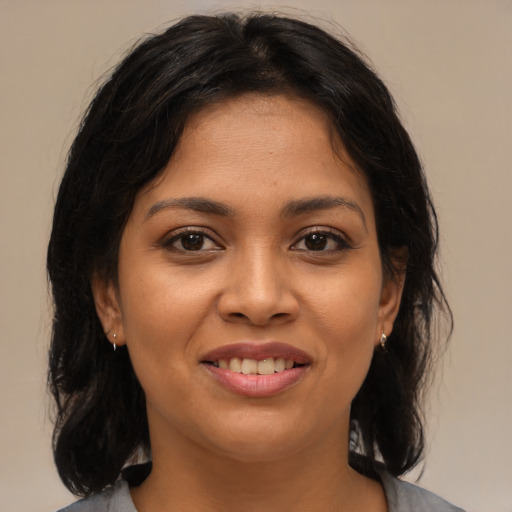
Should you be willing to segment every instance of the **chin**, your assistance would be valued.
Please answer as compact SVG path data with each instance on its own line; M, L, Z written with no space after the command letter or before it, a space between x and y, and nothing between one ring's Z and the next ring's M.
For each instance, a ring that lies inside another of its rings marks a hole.
M293 442L268 442L264 438L265 434L260 433L259 437L255 435L253 440L232 440L228 445L219 447L224 456L234 461L248 463L269 463L290 458L301 450L301 444L296 440Z
M312 442L316 436L312 432L299 428L300 420L293 419L283 422L283 417L276 421L275 417L269 417L263 422L260 414L253 419L249 418L230 423L233 426L226 431L218 432L218 436L212 437L213 429L209 433L209 442L214 451L236 461L245 462L270 462L285 459L299 452Z

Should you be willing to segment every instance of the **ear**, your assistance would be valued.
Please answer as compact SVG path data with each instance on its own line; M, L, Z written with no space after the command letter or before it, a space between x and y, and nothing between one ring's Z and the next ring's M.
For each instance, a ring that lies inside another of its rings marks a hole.
M377 345L380 341L383 332L387 337L391 334L395 320L399 310L403 290L405 282L408 253L407 248L399 248L394 250L391 257L392 261L393 271L392 275L387 274L383 278L379 308L379 316L377 324L376 343Z
M116 288L112 280L106 278L95 273L90 283L97 313L107 338L111 343L120 346L125 345L125 340L122 315Z

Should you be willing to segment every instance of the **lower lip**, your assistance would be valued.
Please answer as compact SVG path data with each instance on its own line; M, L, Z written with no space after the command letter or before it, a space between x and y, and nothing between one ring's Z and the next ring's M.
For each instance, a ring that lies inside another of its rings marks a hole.
M247 375L220 368L207 364L201 365L226 389L239 395L251 397L268 397L280 394L297 383L305 374L309 366L301 366L268 375Z

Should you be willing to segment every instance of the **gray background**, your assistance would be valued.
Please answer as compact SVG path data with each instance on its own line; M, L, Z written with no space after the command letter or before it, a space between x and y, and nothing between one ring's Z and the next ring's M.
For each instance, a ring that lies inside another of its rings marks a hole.
M434 390L429 407L429 452L421 484L471 511L512 512L511 430L512 296L512 181L511 177L512 147L512 2L508 0L305 0L272 7L290 13L290 6L307 10L311 15L341 24L374 63L396 98L404 119L423 158L440 217L444 283L455 314L456 327L449 350L443 361L444 370ZM53 467L50 448L49 402L45 395L45 361L48 344L50 311L44 265L53 199L78 119L92 93L94 83L142 33L163 29L169 21L184 14L203 10L266 7L255 2L95 0L0 0L0 377L0 510L14 512L33 510L49 511L70 502L72 498L63 488Z

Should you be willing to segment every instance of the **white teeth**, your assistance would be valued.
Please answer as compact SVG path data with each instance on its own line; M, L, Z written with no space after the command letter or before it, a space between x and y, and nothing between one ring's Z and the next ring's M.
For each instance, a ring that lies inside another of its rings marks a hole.
M259 361L257 367L257 373L261 375L266 375L273 374L275 370L275 365L274 360L273 358L270 358Z
M259 361L255 359L234 357L228 360L221 360L213 362L213 365L223 369L228 369L234 372L249 375L268 375L281 372L287 369L293 368L295 362L291 359L286 359L281 357L277 358L267 358Z
M285 370L286 366L286 361L284 358L280 357L275 359L275 371L277 372L281 372Z
M248 375L254 375L258 373L258 364L257 360L244 358L242 361L241 368L241 373Z
M229 362L229 369L234 372L239 373L241 373L241 368L242 360L238 358L231 358Z

